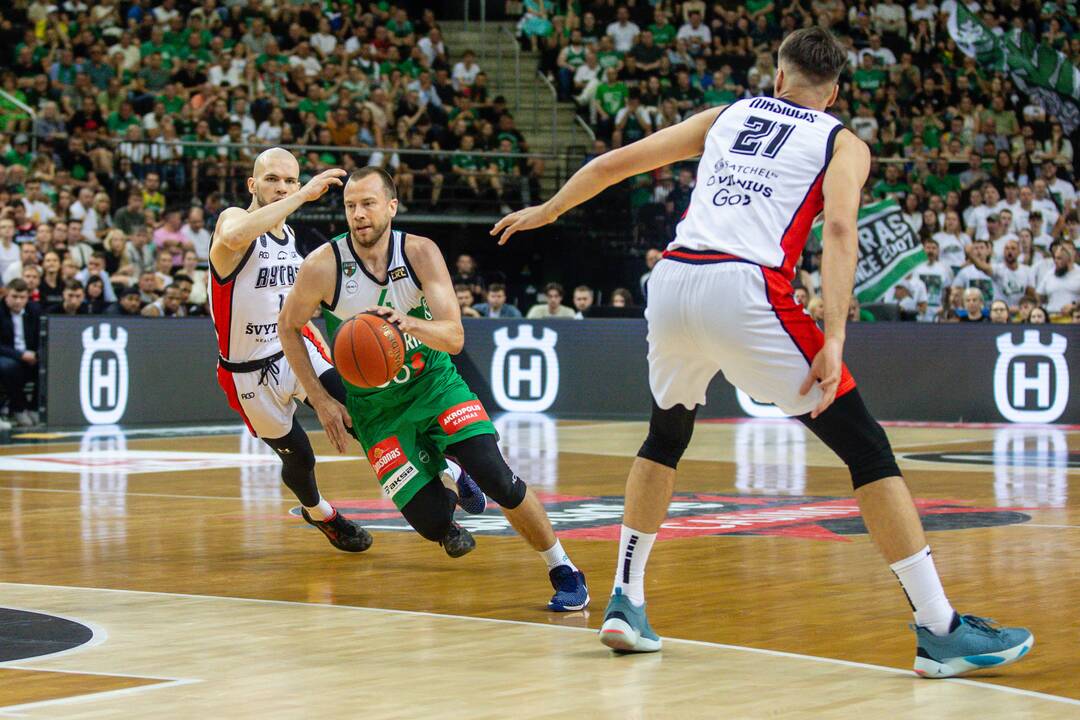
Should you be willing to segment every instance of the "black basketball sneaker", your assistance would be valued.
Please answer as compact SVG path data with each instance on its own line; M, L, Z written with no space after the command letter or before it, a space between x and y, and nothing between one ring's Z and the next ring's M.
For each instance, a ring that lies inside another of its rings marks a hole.
M439 543L444 549L448 556L455 558L460 557L468 553L474 549L476 545L474 538L469 531L453 522L447 534Z
M344 518L336 509L332 517L323 521L314 520L308 513L306 509L302 507L301 512L303 519L320 530L334 547L340 550L348 552L363 552L371 546L374 537L358 523Z

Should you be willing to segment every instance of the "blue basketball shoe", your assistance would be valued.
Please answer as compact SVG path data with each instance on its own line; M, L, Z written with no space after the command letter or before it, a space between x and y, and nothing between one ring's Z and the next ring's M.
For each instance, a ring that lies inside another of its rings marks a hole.
M617 587L607 606L599 635L601 642L606 646L618 652L630 653L635 652L639 653L654 652L661 650L662 641L649 625L644 605L637 607Z
M555 592L547 606L549 610L557 612L568 612L581 610L588 606L590 599L584 575L580 570L573 570L569 565L559 565L549 571L549 577Z
M486 498L483 492L467 472L462 468L456 483L458 490L458 504L466 513L474 515L482 514L486 508Z
M921 626L912 626L917 636L917 653L914 663L914 671L923 678L948 678L987 668L1004 666L1020 659L1029 652L1034 643L1034 638L1031 632L1024 628L996 627L992 620L971 615L957 615L951 632L944 636L937 636Z

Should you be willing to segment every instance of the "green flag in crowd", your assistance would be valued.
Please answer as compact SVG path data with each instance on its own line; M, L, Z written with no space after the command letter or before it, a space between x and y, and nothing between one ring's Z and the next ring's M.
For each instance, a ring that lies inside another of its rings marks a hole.
M865 206L859 210L858 227L859 256L855 277L854 292L860 303L870 303L880 301L892 287L927 258L916 234L903 218L900 206L892 199ZM812 232L819 246L822 240L822 222L813 227Z
M1045 44L1037 43L1030 33L1012 30L1003 35L995 35L962 2L957 2L948 22L950 35L964 53L976 59L981 67L992 72L1007 72L1020 90L1030 95L1042 104L1047 114L1059 118L1064 131L1071 135L1080 125L1080 70L1070 62L1066 55Z

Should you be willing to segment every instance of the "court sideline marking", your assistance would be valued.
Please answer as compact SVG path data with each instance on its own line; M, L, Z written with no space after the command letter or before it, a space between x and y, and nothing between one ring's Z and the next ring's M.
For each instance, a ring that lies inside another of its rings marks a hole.
M594 629L525 621L476 617L451 614L345 605L336 605L295 601L165 592L63 585L53 585L30 583L0 583L0 587L7 585L55 590L78 590L126 594L174 597L198 600L221 600L235 602L323 608L374 613L384 613L420 617L525 626L595 634ZM910 677L913 682L947 682L1080 707L1080 700L1046 693L962 678L943 680L928 680L917 678L911 670L818 656L759 648L669 637L663 639L669 643L683 644L815 662L871 670Z

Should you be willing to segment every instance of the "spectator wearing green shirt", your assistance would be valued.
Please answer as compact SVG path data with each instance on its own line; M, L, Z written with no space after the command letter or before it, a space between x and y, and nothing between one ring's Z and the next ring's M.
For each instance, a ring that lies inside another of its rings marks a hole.
M1004 105L1004 95L998 94L993 97L991 104L991 108L983 112L982 116L984 123L988 120L992 120L994 124L996 134L1007 138L1019 133L1019 123L1015 113L1011 110L1007 110Z
M657 7L654 11L654 23L650 24L647 29L652 33L654 41L659 47L666 47L672 45L676 39L677 30L674 25L669 23L666 11L662 7Z
M128 101L123 101L120 105L118 110L110 114L105 121L110 134L117 136L124 135L129 127L133 125L140 125L140 119L135 115L132 103Z
M704 94L703 99L706 104L712 107L733 103L737 98L736 86L730 77L730 69L728 65L723 68L714 72L712 76L712 83Z
M958 177L949 172L949 161L943 157L935 161L934 172L926 178L923 184L928 192L944 198L951 191L959 192L962 188Z
M398 9L394 18L390 20L386 23L386 27L391 36L391 42L397 45L413 45L415 28L409 19L406 9Z
M866 53L853 75L853 82L860 91L868 91L877 96L883 89L888 78L887 73L876 65L874 57Z
M614 68L608 68L605 72L605 80L597 87L593 101L596 115L599 134L606 138L610 136L613 129L614 117L625 104L628 93L627 85L618 79L618 71Z
M615 50L612 38L606 35L601 38L596 55L599 64L605 73L609 69L613 68L617 70L621 71L622 65L623 54Z
M15 137L12 143L12 149L7 152L4 156L4 164L9 166L14 165L20 165L29 169L33 160L33 155L29 150L29 136L25 133L19 133Z
M884 177L873 186L872 193L875 198L884 199L893 199L902 203L907 195L911 191L911 187L902 179L901 168L897 163L891 163L885 166Z
M159 92L171 84L171 72L164 67L163 55L159 52L154 52L143 61L143 67L139 71L137 77L143 81L145 90L152 93Z
M320 123L325 123L327 119L330 109L330 105L324 99L324 95L322 87L314 83L309 85L307 97L301 100L297 105L297 109L302 118L305 114L314 114Z
M473 135L467 134L461 138L460 152L453 155L451 159L451 172L463 182L471 191L474 198L479 198L486 189L491 188L497 196L501 195L501 187L499 183L497 167L486 158L469 154L475 147L475 139Z
M902 141L905 146L910 146L916 137L921 138L924 145L928 150L939 149L941 144L940 130L937 125L933 120L929 121L921 116L916 116L912 118L912 125L910 130L902 136Z

